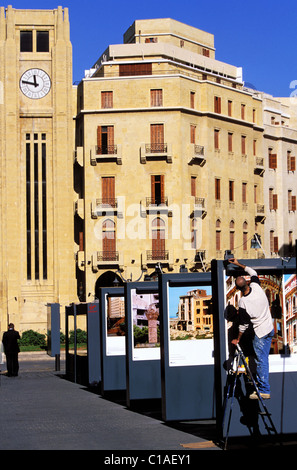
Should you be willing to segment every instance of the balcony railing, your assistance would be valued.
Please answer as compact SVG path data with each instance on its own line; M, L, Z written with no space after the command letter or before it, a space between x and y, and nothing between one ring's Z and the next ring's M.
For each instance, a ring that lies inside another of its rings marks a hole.
M145 152L148 153L167 153L168 150L167 143L151 143L149 144L145 144Z
M260 157L256 157L255 160L254 174L258 174L262 176L265 170L264 169L264 158Z
M152 205L158 205L156 206L164 205L168 206L168 197L156 197L154 198L150 197L146 197L146 207L148 207Z
M100 252L97 252L97 260L98 262L109 261L119 261L119 255L118 251L104 251Z
M96 206L102 208L117 208L117 198L104 198L98 199L97 197L96 202Z
M161 260L168 261L169 259L169 251L167 250L148 250L147 253L147 260L150 261L156 260Z
M257 221L261 221L265 220L266 216L265 215L265 205L261 204L256 204L256 212L255 217Z
M198 164L203 167L206 162L205 151L205 147L197 144L191 144L191 151L189 163L190 165L194 164Z
M96 155L116 155L117 153L117 145L103 145L101 146L95 146L96 151Z

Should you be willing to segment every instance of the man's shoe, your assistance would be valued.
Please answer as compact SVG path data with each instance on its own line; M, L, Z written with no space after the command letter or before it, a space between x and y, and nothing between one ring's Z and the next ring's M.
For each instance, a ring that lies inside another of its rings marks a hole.
M260 394L261 398L266 399L270 399L270 394L266 393L261 393L260 391ZM257 399L259 398L255 390L249 397L249 399Z

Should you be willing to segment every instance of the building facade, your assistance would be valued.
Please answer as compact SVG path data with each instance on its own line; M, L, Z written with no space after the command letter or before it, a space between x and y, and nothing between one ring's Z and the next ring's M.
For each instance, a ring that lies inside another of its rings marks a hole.
M73 301L76 287L75 277L73 227L73 147L74 143L72 67L72 48L69 37L69 25L68 10L60 7L55 10L18 10L0 7L0 73L1 89L0 120L1 185L0 198L1 210L0 317L0 330L5 332L8 322L13 322L19 330L33 329L44 332L46 328L46 303L59 302L64 305Z

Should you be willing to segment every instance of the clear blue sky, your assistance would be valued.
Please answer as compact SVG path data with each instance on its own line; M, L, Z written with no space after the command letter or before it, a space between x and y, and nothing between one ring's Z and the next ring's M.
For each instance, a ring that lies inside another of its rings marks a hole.
M91 67L109 44L122 44L123 34L136 19L161 18L171 18L214 34L217 59L243 68L243 78L259 90L278 96L291 96L290 82L297 79L297 4L296 0L253 0L246 2L239 0L152 0L148 2L139 0L110 0L106 1L94 0L65 0L65 3L49 0L12 0L8 4L12 4L13 8L34 9L53 9L59 5L69 8L71 41L73 46L73 80L78 81L83 78L84 70ZM7 7L6 3L1 5Z

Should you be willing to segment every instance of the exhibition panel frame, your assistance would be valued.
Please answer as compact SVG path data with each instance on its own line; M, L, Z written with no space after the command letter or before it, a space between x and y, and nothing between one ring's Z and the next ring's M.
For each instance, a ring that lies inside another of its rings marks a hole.
M159 326L159 297L158 282L150 281L144 282L130 282L125 284L126 341L126 398L128 407L134 400L157 399L161 399L161 375L160 352L160 339L158 334Z
M101 382L100 338L99 303L99 302L72 304L65 307L65 319L66 357L66 374L76 382L86 385L97 385ZM80 324L84 324L87 332L87 351L80 351L78 347L77 335ZM70 318L73 317L73 351L70 351L69 335L70 333Z
M100 288L100 322L101 344L101 394L103 395L107 392L126 390L126 355L125 332L125 311L124 286L120 287L110 287Z
M275 331L269 357L269 378L271 389L271 398L264 401L278 435L287 434L295 434L297 430L297 412L295 400L297 388L297 352L295 331L297 327L296 310L296 257L287 259L280 258L240 260L240 263L256 270L269 302ZM215 327L216 333L215 352L216 415L218 435L223 439L226 434L226 428L228 417L228 407L223 404L226 396L228 377L228 369L231 361L230 347L233 322L227 316L227 305L236 305L239 299L234 282L237 275L250 277L240 268L225 261L213 260L211 268L214 291L214 308L218 313L215 319ZM250 436L259 434L267 437L267 431L259 413L260 409L258 400L252 400L248 398L250 392L246 374L239 374L238 389L232 408L232 418L228 432L228 437ZM252 365L252 354L248 359Z
M196 273L183 273L159 274L160 314L161 350L162 418L166 421L205 419L213 419L215 414L214 406L215 402L214 395L214 360L213 351L214 347L213 326L213 312L211 311L212 295L211 272ZM194 314L193 308L199 309L200 315ZM198 318L202 321L197 325Z

